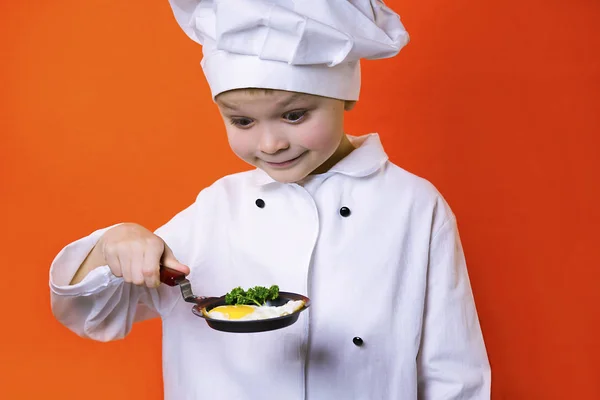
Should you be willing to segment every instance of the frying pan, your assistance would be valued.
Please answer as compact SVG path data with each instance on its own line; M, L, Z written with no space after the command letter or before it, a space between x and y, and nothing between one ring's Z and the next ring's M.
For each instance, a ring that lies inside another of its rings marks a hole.
M214 329L219 331L237 333L245 333L269 331L283 328L294 324L298 319L300 313L310 306L310 299L300 294L285 292L279 292L279 297L275 300L268 302L272 306L280 306L285 304L291 300L303 300L305 303L303 307L291 314L279 317L257 320L220 320L211 318L206 314L213 308L226 304L225 300L225 296L217 297L205 297L193 295L191 284L184 274L176 270L162 266L160 268L160 281L169 286L179 286L184 300L193 304L192 313L199 317L204 318L209 326Z

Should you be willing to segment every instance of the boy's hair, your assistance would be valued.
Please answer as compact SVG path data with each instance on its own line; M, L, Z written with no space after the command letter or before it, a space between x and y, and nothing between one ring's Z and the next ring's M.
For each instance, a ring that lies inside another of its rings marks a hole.
M242 89L248 94L255 94L260 93L269 95L270 94L274 93L275 90L274 89L262 88L244 88L246 89Z
M224 92L216 96L215 100L221 95L225 93L236 91L242 91L246 93L251 95L258 94L265 94L269 95L275 92L275 90L274 89L262 88L245 88L241 89L235 89Z
M252 88L234 89L221 93L215 97L215 102L222 94L235 91L242 91L250 95L260 94L264 94L269 95L274 93L277 89L262 88L258 88L250 87ZM344 101L346 110L349 111L354 108L357 101Z

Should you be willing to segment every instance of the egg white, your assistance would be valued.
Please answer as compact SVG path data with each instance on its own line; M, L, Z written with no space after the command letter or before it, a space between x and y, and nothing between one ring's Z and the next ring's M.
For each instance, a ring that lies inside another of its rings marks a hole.
M213 310L209 311L207 314L210 318L220 320L233 320L238 321L259 320L279 317L291 314L301 309L305 303L303 300L294 300L296 301L291 301L281 306L255 306L251 305L254 311L238 319L231 319L228 313Z

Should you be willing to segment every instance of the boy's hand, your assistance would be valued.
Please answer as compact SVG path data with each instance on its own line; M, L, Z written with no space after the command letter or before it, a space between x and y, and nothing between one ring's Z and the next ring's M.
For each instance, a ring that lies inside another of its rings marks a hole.
M174 256L172 251L162 239L147 229L137 224L127 223L115 227L105 232L88 256L73 279L71 284L81 281L89 271L102 265L108 265L111 271L115 276L122 277L127 282L137 285L144 285L150 288L157 288L160 284L159 270L161 265L177 270L187 275L190 271L188 267L180 263Z

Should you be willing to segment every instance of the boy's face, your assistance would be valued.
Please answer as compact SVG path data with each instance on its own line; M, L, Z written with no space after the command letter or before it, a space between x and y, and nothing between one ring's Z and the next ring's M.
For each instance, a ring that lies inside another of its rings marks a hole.
M276 181L289 183L300 181L312 173L324 172L349 153L348 142L343 130L344 101L299 93L273 90L235 90L218 95L216 101L226 125L229 143L235 154L245 161L265 171ZM349 102L347 109L351 106Z

